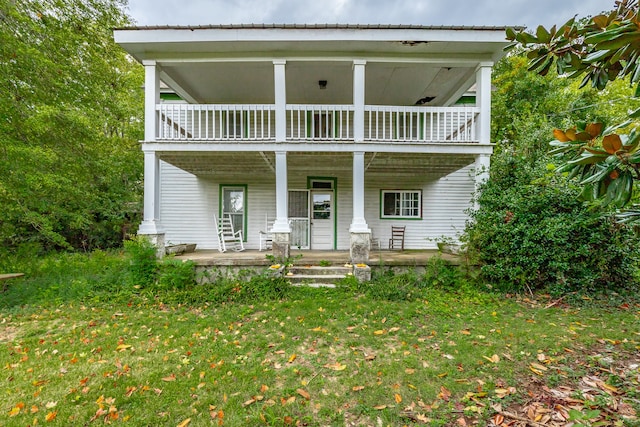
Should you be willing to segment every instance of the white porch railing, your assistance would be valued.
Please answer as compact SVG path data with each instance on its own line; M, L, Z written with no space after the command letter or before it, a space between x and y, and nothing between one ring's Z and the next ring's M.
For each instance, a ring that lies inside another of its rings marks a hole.
M477 119L479 108L473 107L415 107L393 106L365 106L365 140L373 141L400 142L410 141L415 142L456 142L467 143L478 142L476 135Z
M275 105L256 105L174 104L157 104L158 126L157 140L186 141L225 141L234 140L240 142L275 141ZM437 107L403 106L382 106L366 105L365 109L364 128L364 140L372 142L449 143L478 143L477 131L479 108L473 106ZM354 141L354 105L318 105L286 104L286 140L291 141Z
M354 109L353 105L314 105L288 104L286 107L288 120L287 127L287 139L294 140L321 140L325 141L348 140L353 140L353 113Z
M177 140L226 140L265 141L275 140L274 123L275 118L274 105L241 105L187 104L174 104L168 103L157 105L158 118L159 122L158 131L158 139Z

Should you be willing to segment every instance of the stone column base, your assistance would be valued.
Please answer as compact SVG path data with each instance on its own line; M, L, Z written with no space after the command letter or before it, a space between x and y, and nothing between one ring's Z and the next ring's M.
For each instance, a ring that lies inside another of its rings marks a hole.
M159 233L155 234L138 234L145 238L152 244L156 247L156 257L159 259L163 258L165 254L165 233Z
M274 232L272 240L272 253L274 257L278 260L285 262L290 256L290 232Z
M354 276L358 281L358 282L362 283L371 281L371 268L367 265L361 264L358 264L354 265L354 273L353 271Z
M352 264L366 264L369 260L370 248L371 232L370 231L366 232L350 232L350 256Z

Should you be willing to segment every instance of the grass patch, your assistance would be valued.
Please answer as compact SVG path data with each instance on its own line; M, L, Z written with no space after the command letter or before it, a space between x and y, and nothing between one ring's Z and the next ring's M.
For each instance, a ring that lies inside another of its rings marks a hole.
M75 301L70 294L18 308L5 303L0 312L0 364L3 368L0 425L50 424L55 425L81 425L93 422L124 422L131 425L177 425L190 419L189 425L257 426L262 425L453 425L462 421L488 426L500 416L511 422L509 415L528 417L524 410L544 388L571 392L572 406L567 403L567 416L627 423L616 408L624 408L631 417L638 411L640 306L630 302L614 308L591 303L580 308L546 300L517 299L450 286L447 276L436 276L436 285L413 286L421 280L414 273L380 279L372 284L373 291L358 290L353 283L336 290L295 288L268 276L247 280L230 280L213 287L195 285L169 290L186 272L169 263L167 279L156 288L138 289L134 286L113 301L105 297L112 287L92 288ZM385 279L395 291L385 296L382 287ZM413 294L411 298L400 297L407 285ZM26 282L13 284L10 292L17 292ZM100 283L111 274L107 271L94 282ZM542 405L530 409L544 414ZM540 398L541 405L554 403ZM583 386L585 380L596 386Z

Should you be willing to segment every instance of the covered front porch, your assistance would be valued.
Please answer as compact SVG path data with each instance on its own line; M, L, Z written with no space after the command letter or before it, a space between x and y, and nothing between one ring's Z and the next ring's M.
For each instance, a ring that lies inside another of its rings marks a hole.
M252 250L246 250L242 252L228 252L222 253L216 250L196 250L195 252L183 254L175 257L176 259L193 261L197 266L206 267L227 267L231 266L240 267L259 267L268 266L272 263L264 251ZM462 256L442 253L437 250L406 250L402 251L388 250L374 250L370 251L369 266L374 267L387 267L418 268L426 266L430 259L437 256L454 265L460 265L464 260ZM350 252L337 250L305 250L291 249L290 258L292 264L299 265L317 265L330 263L332 265L343 265L350 262Z

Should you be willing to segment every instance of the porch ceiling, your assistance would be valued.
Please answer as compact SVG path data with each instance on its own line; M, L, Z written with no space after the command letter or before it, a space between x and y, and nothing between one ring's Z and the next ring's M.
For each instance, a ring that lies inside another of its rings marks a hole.
M198 176L209 177L245 177L274 179L275 156L273 152L233 152L211 152L195 153L165 152L160 154L161 159L179 168ZM429 178L437 178L445 176L474 162L476 158L472 155L382 153L365 153L366 174L396 176L421 176ZM337 173L351 173L353 164L351 153L331 153L327 152L313 153L289 152L287 156L288 172L292 174L321 175L331 176Z
M472 84L476 66L481 62L498 60L503 54L502 49L507 43L502 28L427 27L337 26L261 26L213 26L209 27L126 28L115 31L115 40L139 61L154 60L161 66L161 79L189 101L200 103L274 103L274 80L272 59L286 59L287 102L311 104L350 104L353 100L353 83L352 64L354 59L366 60L365 99L366 104L393 105L411 105L426 97L435 97L428 105L444 105ZM318 80L327 80L326 90L319 89Z

